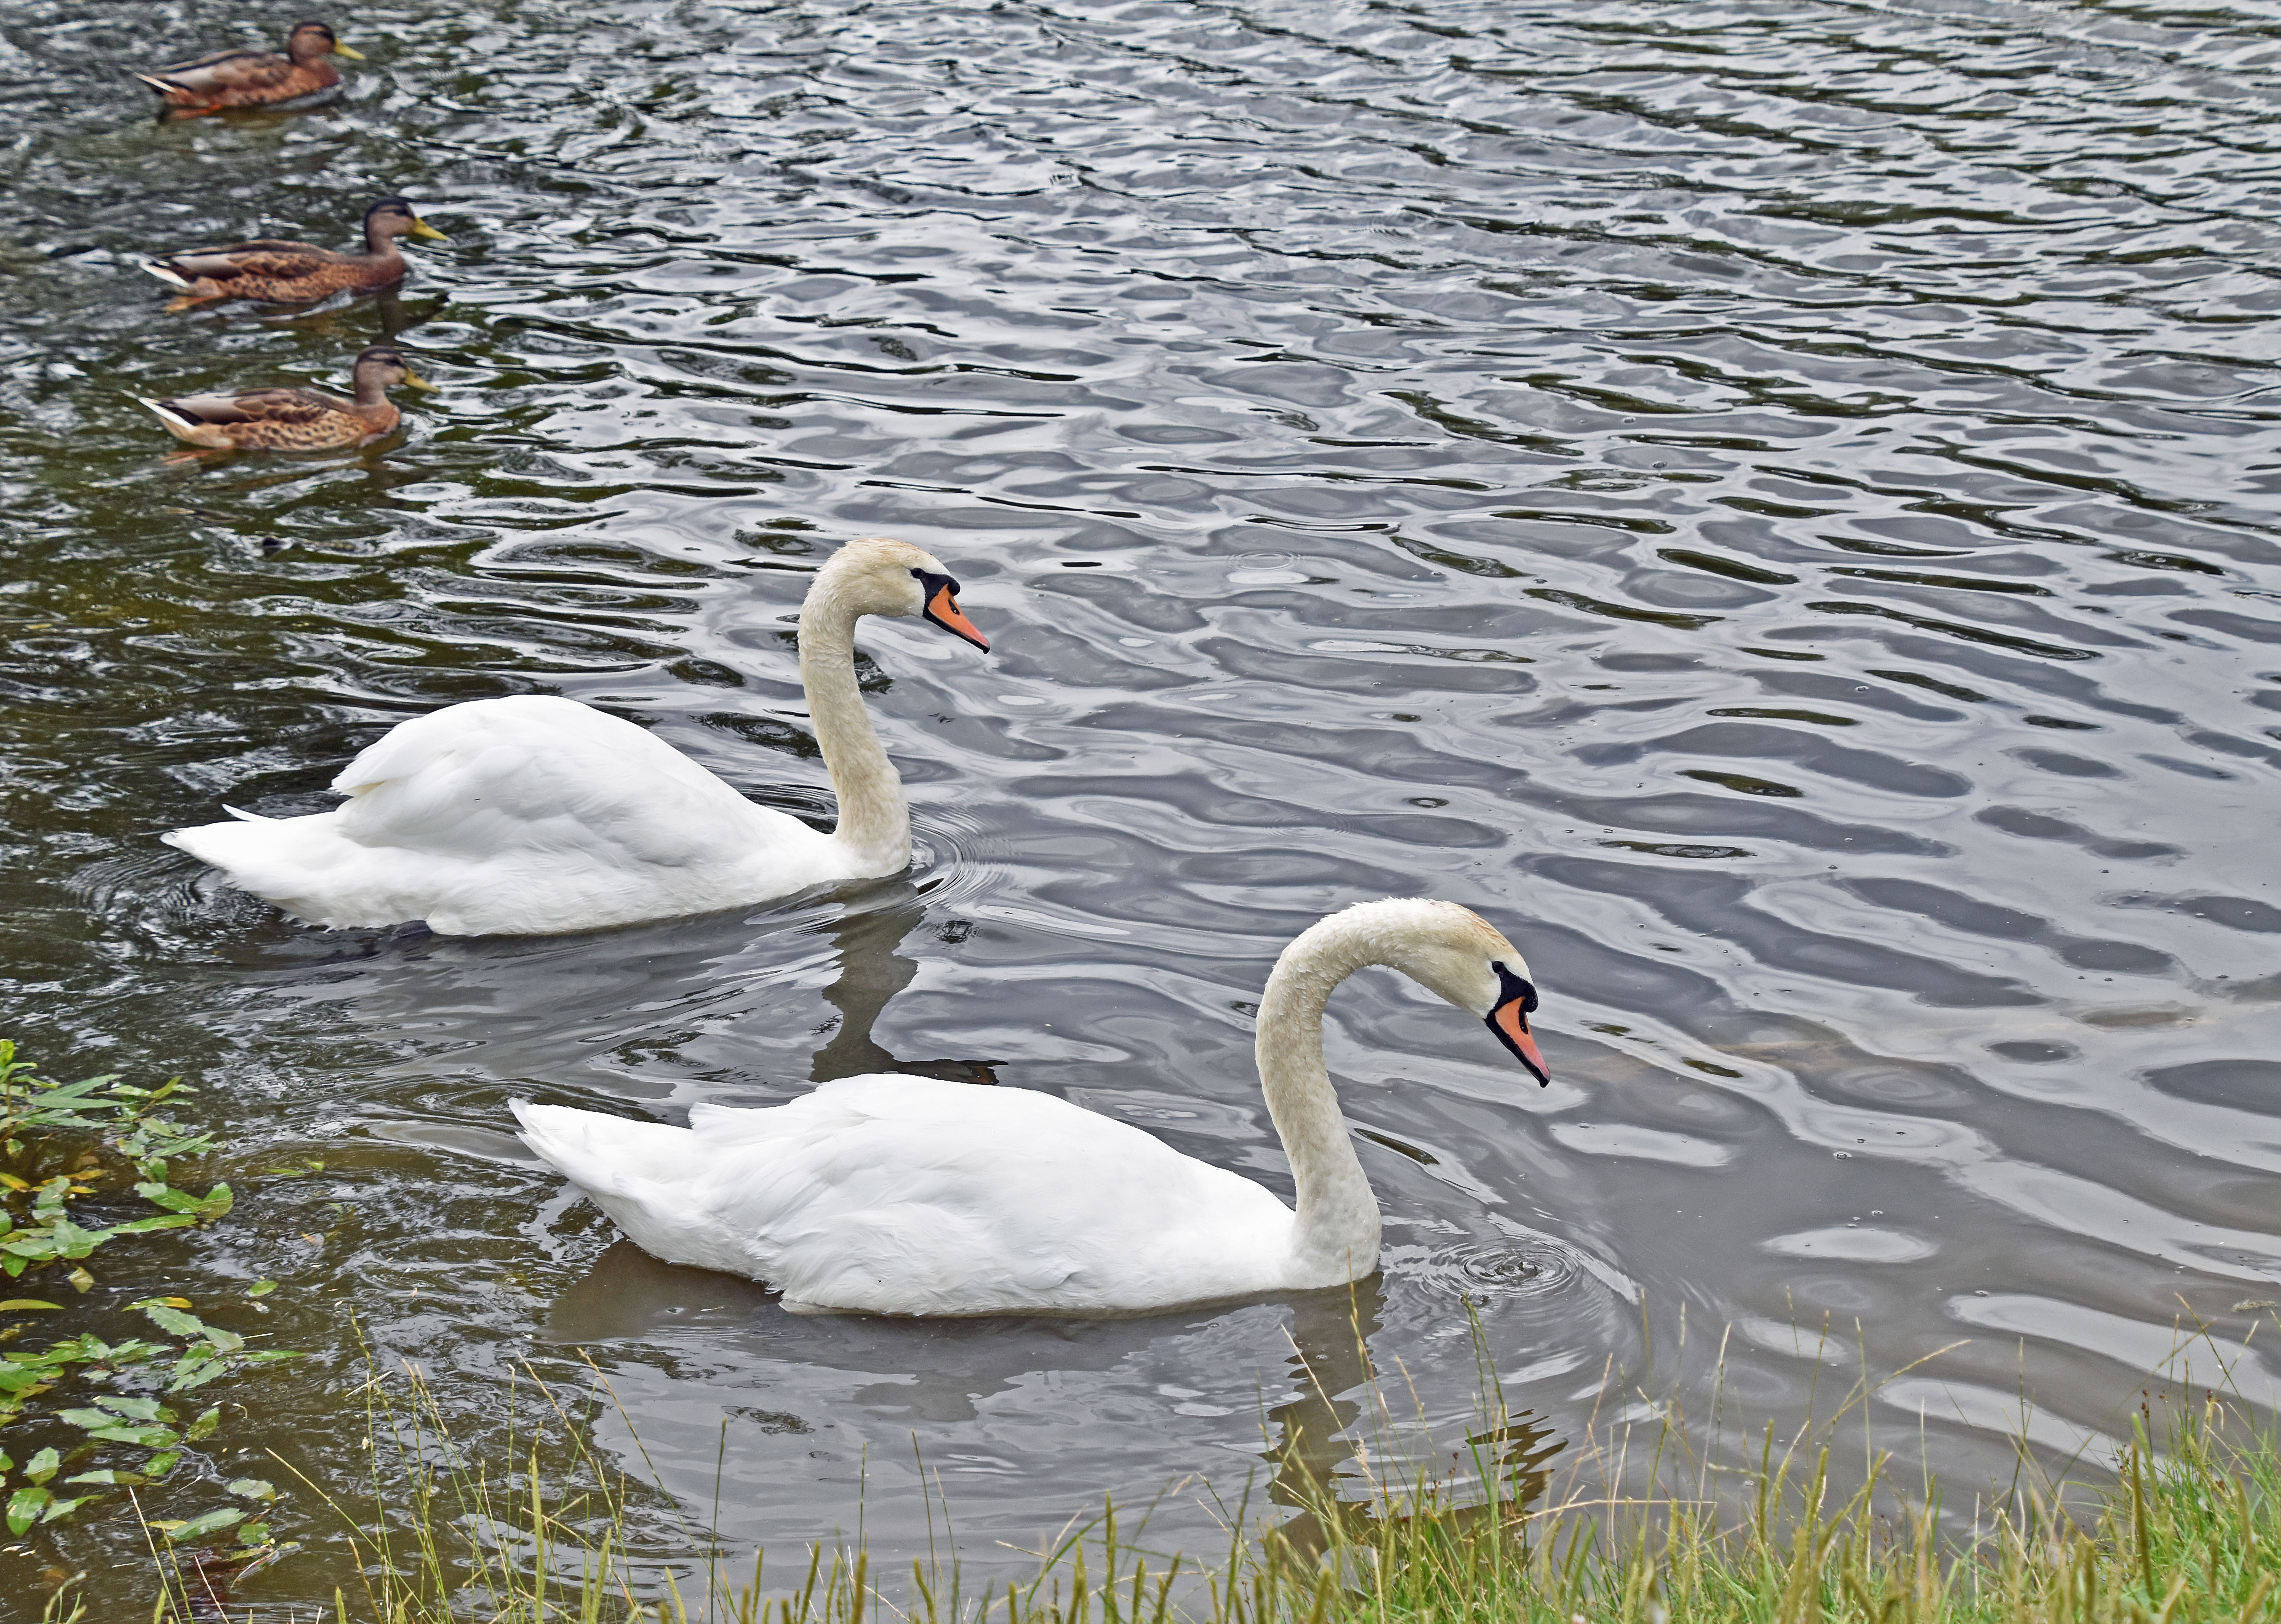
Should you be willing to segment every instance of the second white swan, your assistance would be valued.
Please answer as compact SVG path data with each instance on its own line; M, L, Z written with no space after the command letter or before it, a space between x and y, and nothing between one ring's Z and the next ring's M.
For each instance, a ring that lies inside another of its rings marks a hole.
M1469 909L1442 901L1393 900L1358 904L1321 920L1289 944L1269 978L1257 1015L1256 1058L1269 1114L1287 1153L1296 1187L1296 1212L1249 1179L1181 1154L1142 1131L1039 1092L885 1073L836 1079L784 1106L751 1110L697 1104L685 1128L514 1101L525 1142L596 1202L635 1242L664 1261L744 1274L780 1289L786 1308L936 1317L1011 1312L1126 1313L1342 1284L1378 1270L1381 1218L1324 1067L1320 1022L1331 990L1364 965L1391 965L1479 1019L1541 1083L1550 1077L1527 1022L1538 1001L1525 960L1505 938Z
M360 753L331 785L350 799L325 813L273 820L231 810L237 821L173 831L163 839L225 871L232 883L318 926L381 926L420 919L442 935L544 934L594 929L752 904L820 885L896 874L909 863L909 816L901 784L865 714L852 661L854 623L863 615L919 616L986 651L990 645L958 607L956 583L932 555L901 541L851 541L818 571L802 605L799 633L800 677L840 815L830 835L746 800L714 774L635 724L567 698L528 695L460 703L402 723Z

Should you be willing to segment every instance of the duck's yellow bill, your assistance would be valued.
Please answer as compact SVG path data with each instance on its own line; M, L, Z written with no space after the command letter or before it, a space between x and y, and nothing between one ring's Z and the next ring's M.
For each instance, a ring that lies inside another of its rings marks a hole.
M411 372L407 367L404 382L409 386L416 390L430 392L439 392L439 386L428 383Z
M449 242L448 236L415 217L408 234L417 238L444 242Z
M366 59L362 53L349 46L336 41L332 49L332 53L352 60L361 61Z

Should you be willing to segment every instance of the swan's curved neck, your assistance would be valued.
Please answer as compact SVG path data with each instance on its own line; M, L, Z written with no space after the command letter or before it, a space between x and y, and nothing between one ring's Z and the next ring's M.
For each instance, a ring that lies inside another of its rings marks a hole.
M1294 1265L1308 1283L1335 1284L1368 1275L1377 1268L1381 1229L1379 1206L1350 1141L1323 1060L1321 1025L1329 994L1346 978L1367 964L1388 963L1381 943L1334 915L1295 939L1279 959L1262 997L1256 1028L1256 1057L1269 1113L1287 1151L1296 1182L1297 1209L1294 1236Z
M853 635L858 614L832 578L819 576L803 605L799 630L800 670L816 736L839 803L839 819L832 836L870 870L887 873L909 861L909 825L908 805L900 781L867 715L854 672Z

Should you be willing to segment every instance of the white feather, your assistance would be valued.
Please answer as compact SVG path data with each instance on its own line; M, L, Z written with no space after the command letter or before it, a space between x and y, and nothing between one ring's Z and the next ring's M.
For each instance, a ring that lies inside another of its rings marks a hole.
M1043 1094L891 1073L833 1080L785 1106L749 1111L698 1105L686 1130L631 1122L589 1112L514 1102L525 1141L599 1204L636 1243L665 1261L745 1274L776 1286L794 1310L836 1309L909 1315L1118 1311L1270 1289L1294 1219L1291 1211L1261 1186L1181 1155L1143 1132Z
M924 606L916 570L941 571L931 555L897 542L851 542L818 575L802 612L802 678L842 815L830 835L746 800L710 772L634 724L563 697L522 696L458 704L400 724L358 755L331 785L349 799L332 810L304 816L220 823L174 831L163 839L226 871L232 882L311 923L331 927L380 926L421 919L440 934L538 934L598 928L751 904L818 885L896 873L909 863L909 816L899 783L866 718L853 669L853 623L861 614L917 614Z
M1366 963L1392 963L1475 1014L1493 1017L1504 994L1495 966L1526 978L1526 963L1504 939L1466 909L1429 901L1361 903L1314 925L1281 955L1262 1001L1257 1053L1269 1110L1290 1158L1299 1198L1296 1213L1256 1183L1174 1150L1144 1132L1040 1093L887 1073L839 1079L783 1106L751 1110L698 1104L686 1128L632 1122L586 1110L512 1102L526 1143L603 1208L630 1239L664 1261L745 1274L782 1290L787 1308L933 1316L1017 1312L1131 1312L1338 1284L1377 1270L1380 1216L1320 1061L1321 1001L1339 979Z

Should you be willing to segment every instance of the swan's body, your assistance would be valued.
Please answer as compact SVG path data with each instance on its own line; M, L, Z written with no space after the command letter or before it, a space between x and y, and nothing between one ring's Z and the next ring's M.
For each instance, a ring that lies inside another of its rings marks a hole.
M388 925L418 918L442 934L543 934L606 927L751 904L820 885L897 873L909 862L909 814L898 780L865 715L853 667L853 624L862 614L919 614L986 647L955 605L955 584L929 554L896 541L852 542L820 570L801 610L800 665L819 741L840 801L839 826L823 835L786 814L752 804L713 774L634 724L565 698L527 696L461 703L401 724L359 754L331 786L350 799L329 812L282 819L251 818L176 831L165 839L227 872L232 882L312 924L335 927Z
M1251 1180L1184 1155L1143 1132L1043 1094L889 1073L837 1079L785 1106L753 1110L698 1105L686 1129L515 1102L525 1142L599 1203L630 1238L661 1260L748 1275L782 1290L787 1308L916 1315L1140 1311L1345 1283L1378 1269L1380 1211L1347 1132L1321 1058L1320 1018L1330 989L1364 964L1392 964L1484 1020L1541 1079L1546 1075L1525 1017L1535 997L1519 952L1476 915L1444 901L1389 901L1349 908L1303 932L1280 958L1261 1004L1256 1052L1269 1110L1290 1158L1299 1196L1295 1211Z

